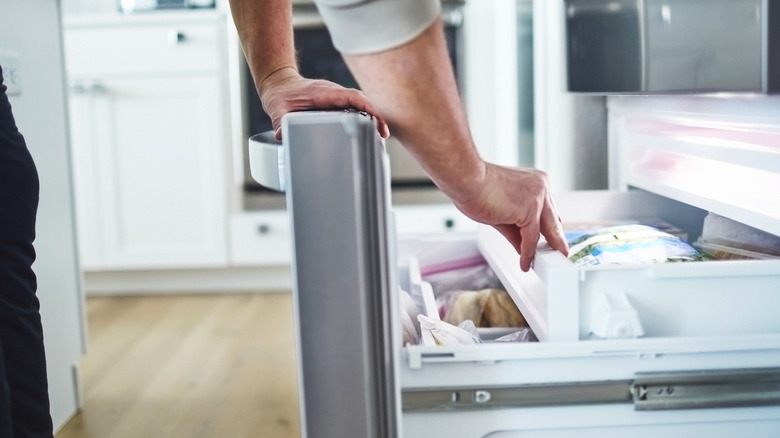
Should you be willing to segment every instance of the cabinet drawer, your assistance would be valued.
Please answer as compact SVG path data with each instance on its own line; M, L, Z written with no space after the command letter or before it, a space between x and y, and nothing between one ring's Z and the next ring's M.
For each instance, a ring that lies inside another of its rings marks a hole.
M438 205L433 204L427 205L393 206L396 228L396 232L401 235L408 234L422 234L448 232L463 232L476 231L477 227L475 222L465 216L451 204L444 204Z
M180 25L173 23L148 26L128 26L112 28L79 28L66 30L64 38L67 71L71 78L99 75L134 75L148 73L216 71L221 64L219 48L223 46L224 27L216 23L192 23Z
M230 236L231 248L230 252L231 264L236 266L249 265L289 265L291 260L291 237L288 214L284 211L267 211L269 212L246 213L235 216L231 219Z

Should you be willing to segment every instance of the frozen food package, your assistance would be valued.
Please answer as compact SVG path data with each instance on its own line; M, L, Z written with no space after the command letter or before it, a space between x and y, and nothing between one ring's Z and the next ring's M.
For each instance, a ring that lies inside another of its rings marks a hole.
M403 345L414 345L420 343L420 327L417 315L421 314L419 308L409 293L402 289L400 291L400 307L401 325Z
M708 259L691 245L680 238L651 226L634 224L600 227L589 229L579 228L565 232L570 247L569 258L576 266L584 266L610 264L633 264L693 261Z
M470 345L482 343L481 339L464 329L453 325L441 320L420 314L418 318L421 328L421 330L430 332L437 345Z
M478 260L474 260L467 264L459 265L452 269L437 269L425 268L421 269L422 279L430 284L434 292L437 296L450 291L457 290L478 290L490 288L501 288L501 282L484 259L481 256Z
M507 334L497 338L491 342L538 342L538 339L530 328L531 327L527 327Z
M672 235L687 242L688 238L687 232L668 222L657 218L643 218L640 219L604 220L596 222L570 223L566 223L565 227L567 238L570 241L580 234L592 233L595 230L610 227L630 225L642 225L651 227L658 230Z
M695 243L702 251L719 260L746 259L771 259L780 258L780 237L733 220L710 212L704 219L702 235Z
M525 327L529 325L514 303L508 292L502 289L484 289L477 291L451 291L439 296L437 301L441 318L450 323L456 325L471 319L478 328L505 327Z
M455 259L433 265L421 267L421 278L425 284L430 286L438 317L447 323L461 328L474 327L476 332L471 333L483 340L490 341L529 326L509 294L505 291L501 282L482 256L474 256L461 259Z

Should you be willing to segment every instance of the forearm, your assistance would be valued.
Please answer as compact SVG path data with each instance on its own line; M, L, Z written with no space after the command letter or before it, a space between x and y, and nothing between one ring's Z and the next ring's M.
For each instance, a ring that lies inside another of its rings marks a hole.
M293 35L291 0L230 0L231 13L239 35L244 53L250 68L258 92L262 92L264 83L270 76L289 75L297 75L297 66Z
M392 132L407 148L441 189L456 202L472 195L474 188L480 187L485 175L485 165L473 144L466 118L457 90L456 82L447 53L441 23L439 19L417 38L405 45L386 51L363 55L344 55L346 61L361 87L377 109L386 119Z

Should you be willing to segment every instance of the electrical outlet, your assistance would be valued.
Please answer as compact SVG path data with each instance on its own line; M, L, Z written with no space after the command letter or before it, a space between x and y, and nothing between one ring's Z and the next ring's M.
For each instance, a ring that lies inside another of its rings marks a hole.
M7 89L7 95L17 95L21 94L21 84L20 61L19 53L0 51L0 65L2 68L3 82Z

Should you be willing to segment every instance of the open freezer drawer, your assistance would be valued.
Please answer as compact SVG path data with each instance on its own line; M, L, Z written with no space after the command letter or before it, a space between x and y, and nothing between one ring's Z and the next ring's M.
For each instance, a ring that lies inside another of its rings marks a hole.
M777 262L700 262L683 265L577 270L562 255L540 249L533 272L521 273L514 253L502 239L491 241L490 233L437 235L395 238L391 213L386 154L371 119L354 113L299 113L283 120L284 146L250 142L250 150L269 156L270 185L285 187L294 233L293 291L304 436L331 437L353 436L404 437L612 436L669 434L673 436L730 435L769 436L780 427L780 331L767 308L773 308L772 291L779 291ZM460 258L465 255L486 257L544 341L519 344L486 344L454 347L401 345L398 286L410 289L421 278L413 267ZM696 237L704 211L648 193L583 193L555 197L562 216L579 220L631 217L663 218ZM637 311L646 335L640 338L591 339L587 330L589 296L617 285ZM707 330L686 323L667 328L654 309L688 292L689 287L712 275L725 284L713 293L693 288L694 317L707 322ZM749 296L738 310L752 328L735 333L719 327L741 297ZM395 260L416 260L398 271ZM652 306L642 300L660 295ZM588 209L577 209L578 203L587 203Z
M780 333L780 318L776 318L776 309L780 308L780 260L687 262L635 265L600 265L588 267L577 267L557 251L541 249L536 256L532 272L524 273L519 270L516 253L500 234L485 226L478 235L479 248L512 296L539 338L544 341L570 341L597 336L603 338L635 337L636 323L643 329L644 337L672 337ZM690 242L699 237L706 212L672 200L645 192L582 192L556 194L556 201L560 214L569 222L585 222L632 219L661 219L685 231ZM628 306L618 305L610 306L614 301Z
M401 348L402 429L405 437L424 437L436 433L454 437L491 436L654 436L661 432L677 436L724 436L740 432L749 436L772 436L780 427L780 323L773 316L780 300L780 264L776 261L736 261L577 268L559 253L541 249L530 273L521 272L517 255L499 234L486 227L476 235L399 236L398 249L402 267L400 286L414 295L427 288L419 272L430 265L442 265L481 255L488 261L542 342L518 343L488 343L466 346L435 346L413 345ZM638 192L580 192L555 196L561 215L576 221L661 218L697 237L705 212L653 194ZM596 339L587 327L597 322L593 315L609 318L610 314L598 311L599 294L615 291L627 297L644 329L644 337L632 337L624 331L613 339Z

